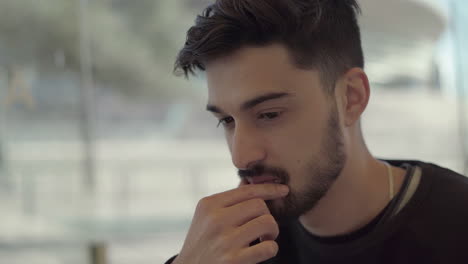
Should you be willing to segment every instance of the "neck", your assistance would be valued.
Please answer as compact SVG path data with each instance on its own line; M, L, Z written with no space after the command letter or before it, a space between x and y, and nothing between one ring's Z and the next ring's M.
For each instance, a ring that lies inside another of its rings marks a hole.
M384 209L389 202L389 186L387 169L383 162L377 160L367 151L361 151L362 155L356 155L356 152L349 156L343 171L324 197L320 200L314 208L300 217L299 219L302 225L310 232L315 235L322 236L333 236L346 234L356 230L366 225ZM394 193L396 194L401 187L405 173L403 169L392 167L392 171L394 179Z

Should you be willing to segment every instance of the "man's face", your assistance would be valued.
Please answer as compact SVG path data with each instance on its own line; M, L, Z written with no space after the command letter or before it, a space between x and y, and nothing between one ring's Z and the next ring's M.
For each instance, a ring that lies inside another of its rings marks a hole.
M244 184L265 181L275 181L288 185L290 189L288 196L279 200L267 201L271 214L279 221L297 217L312 209L315 205L326 193L341 172L346 159L337 106L334 98L326 95L320 81L318 71L297 69L292 63L286 49L281 44L257 48L244 48L232 55L212 62L207 65L207 75L209 94L208 110L212 111L221 122L231 154L234 165L239 169L239 173Z

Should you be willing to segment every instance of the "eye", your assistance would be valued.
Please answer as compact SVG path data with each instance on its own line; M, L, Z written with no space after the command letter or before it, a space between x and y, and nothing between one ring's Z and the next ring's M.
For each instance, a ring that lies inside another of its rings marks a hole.
M259 114L258 118L260 119L271 120L276 118L280 116L281 114L281 112L265 112L267 113L263 113Z
M227 117L220 119L217 125L218 128L221 125L225 126L225 127L234 121L235 120L231 117Z

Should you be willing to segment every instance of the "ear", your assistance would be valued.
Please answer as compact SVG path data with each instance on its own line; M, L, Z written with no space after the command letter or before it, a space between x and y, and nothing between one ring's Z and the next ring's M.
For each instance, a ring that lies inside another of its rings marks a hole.
M360 68L352 68L342 77L343 85L343 91L341 94L344 103L343 108L343 115L344 121L346 126L352 126L358 122L361 116L368 104L370 96L370 87L368 78L365 72Z

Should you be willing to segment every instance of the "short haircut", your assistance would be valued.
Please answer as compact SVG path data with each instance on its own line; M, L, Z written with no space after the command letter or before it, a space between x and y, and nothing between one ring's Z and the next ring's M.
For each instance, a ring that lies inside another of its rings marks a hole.
M188 78L189 74L195 74L196 70L204 71L209 62L232 54L241 48L250 46L261 47L276 43L282 44L286 47L294 65L301 69L317 69L320 73L321 79L326 91L332 93L336 80L352 67L364 68L364 61L357 15L360 14L360 8L356 0L218 0L206 8L195 20L195 24L188 30L185 44L178 54L174 68L175 74L183 74Z

